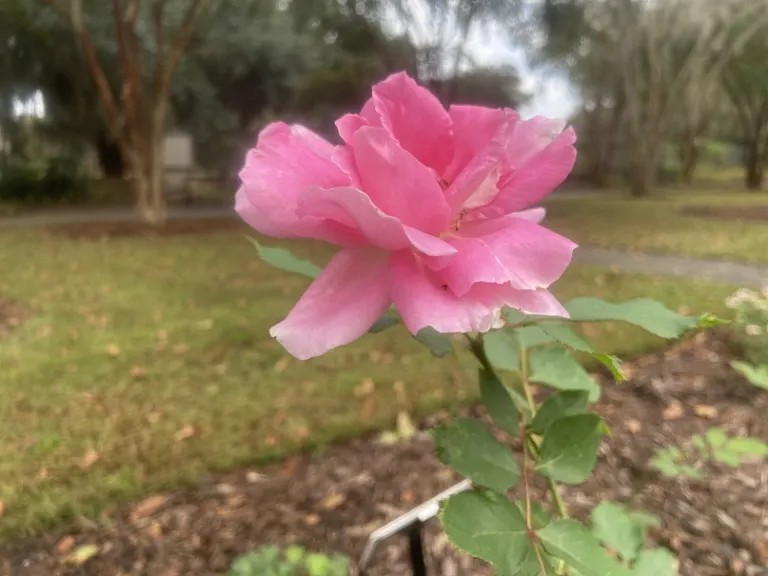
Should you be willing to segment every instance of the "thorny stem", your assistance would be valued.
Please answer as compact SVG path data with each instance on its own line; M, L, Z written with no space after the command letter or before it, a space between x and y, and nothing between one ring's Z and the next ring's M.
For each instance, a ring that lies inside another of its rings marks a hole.
M532 521L532 513L528 479L528 468L529 452L537 459L540 453L539 446L531 433L526 430L523 415L520 414L520 430L523 447L523 477L525 504L526 526L530 534L535 534ZM528 350L522 349L520 371L523 390L532 418L537 411L537 407L529 380L529 365ZM495 375L495 370L485 353L481 334L475 337L466 335L471 350L485 370ZM556 482L552 478L547 478L548 487L558 514L563 519L568 518L567 508L561 496ZM546 566L538 546L534 544L534 548L543 574L547 574ZM556 570L556 575L561 576L567 573L565 562L561 560Z

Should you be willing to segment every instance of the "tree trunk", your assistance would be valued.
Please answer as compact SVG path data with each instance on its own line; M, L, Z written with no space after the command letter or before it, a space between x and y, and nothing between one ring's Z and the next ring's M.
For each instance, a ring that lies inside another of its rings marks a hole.
M761 190L763 182L764 172L763 154L760 145L760 140L757 138L748 144L745 156L745 184L748 189L753 190Z
M695 139L686 137L683 142L681 142L678 150L678 154L681 168L681 175L682 179L685 184L691 184L698 162L700 154L699 148L696 144Z
M633 197L646 197L651 195L656 181L656 161L655 154L641 150L636 150L631 163L629 176L630 192Z
M145 223L155 227L161 227L166 223L167 213L164 186L164 168L162 148L154 145L149 150L145 150L143 155L134 154L131 164L131 180L136 203L136 209L141 220Z

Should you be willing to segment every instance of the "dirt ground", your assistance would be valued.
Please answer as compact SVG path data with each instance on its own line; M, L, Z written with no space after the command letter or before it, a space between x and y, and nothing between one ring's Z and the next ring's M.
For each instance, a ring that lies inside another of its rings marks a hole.
M104 514L98 521L82 520L54 533L0 545L0 575L47 576L209 575L224 573L234 556L268 543L299 543L316 551L343 552L357 559L370 531L454 483L458 479L436 461L429 438L421 432L411 441L391 446L380 445L375 438L361 439L259 469L243 470L204 480L198 486L152 497ZM617 500L660 516L663 526L650 534L655 544L672 548L679 558L681 576L768 575L768 461L748 462L736 469L707 464L704 479L665 479L647 465L657 446L681 445L692 435L717 425L732 434L768 438L768 394L749 385L728 367L730 348L722 338L703 334L669 349L626 365L630 381L619 385L606 382L598 409L613 431L603 444L597 472L586 484L567 488L564 494L572 514L583 519L601 499ZM431 575L490 574L486 567L454 552L433 522L426 539ZM381 550L375 561L373 575L408 575L406 543L396 538ZM74 549L93 544L94 556L80 565L68 561ZM440 413L421 423L427 429L449 416ZM467 410L480 416L480 409Z
M684 215L716 218L730 220L741 220L756 221L768 223L768 206L687 206L681 209L680 213Z

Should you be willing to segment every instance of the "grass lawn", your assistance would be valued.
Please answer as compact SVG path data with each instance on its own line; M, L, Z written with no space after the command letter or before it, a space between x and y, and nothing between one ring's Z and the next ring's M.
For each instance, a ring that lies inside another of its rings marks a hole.
M0 299L20 304L23 323L0 340L0 495L5 512L0 519L0 535L8 536L36 530L76 514L91 514L112 503L191 482L210 471L257 463L303 448L321 447L331 441L391 425L399 409L418 414L470 400L476 394L472 360L465 354L437 362L399 326L309 362L293 361L267 334L268 328L282 317L306 285L306 280L274 271L259 261L253 248L238 231L157 239L74 240L34 231L0 232ZM731 288L676 279L652 279L575 266L554 290L563 300L579 295L598 295L615 301L647 295L675 307L684 303L694 311L722 312L722 301ZM643 333L618 325L603 325L589 333L609 351L630 355L658 343ZM322 262L329 255L325 247L290 243L297 252ZM353 390L366 378L374 379L376 395L358 399Z
M768 263L768 193L728 192L707 192L695 193L687 192L660 192L655 197L639 199L632 198L626 193L597 193L591 196L575 197L555 197L547 202L547 225L581 244L626 250L649 252L663 252L717 259L729 259L757 263ZM686 215L679 212L686 207L744 208L757 207L764 216L763 221L727 219Z

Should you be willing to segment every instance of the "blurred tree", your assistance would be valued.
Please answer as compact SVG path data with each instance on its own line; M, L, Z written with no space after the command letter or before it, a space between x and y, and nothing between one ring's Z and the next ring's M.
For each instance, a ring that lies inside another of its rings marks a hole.
M765 164L768 158L768 23L764 23L760 31L752 35L724 69L722 77L724 90L735 112L736 120L736 141L743 147L743 158L745 169L745 183L748 189L758 190L762 188L764 176ZM751 27L751 22L745 19L740 24L735 33L739 33L745 28Z
M98 95L107 125L131 173L131 180L139 213L146 222L162 224L166 216L165 196L163 188L164 172L163 146L174 75L202 21L216 0L156 0L150 2L112 0L111 5L94 1L83 4L83 0L43 0L69 23ZM119 77L119 90L115 90L108 76L109 62L100 57L98 42L106 40L115 48ZM107 31L111 19L112 37Z
M541 16L547 31L544 56L564 65L580 88L584 99L583 119L587 126L588 149L595 165L604 165L601 145L594 144L611 140L593 135L602 132L604 110L608 109L611 120L607 125L619 131L618 139L625 154L625 170L633 196L647 196L654 187L663 143L673 137L676 128L683 132L689 157L697 136L706 126L707 108L718 77L730 58L759 28L752 23L736 36L731 33L737 18L765 19L765 6L746 0L667 0L663 2L650 2L643 0L544 0ZM690 171L696 160L690 156L686 161Z

